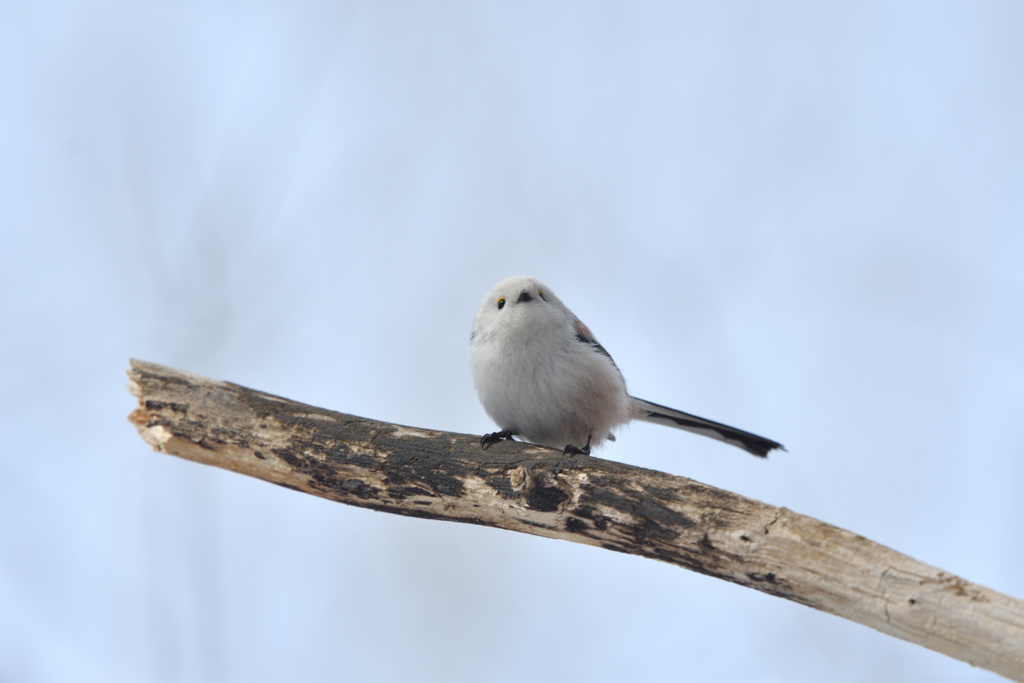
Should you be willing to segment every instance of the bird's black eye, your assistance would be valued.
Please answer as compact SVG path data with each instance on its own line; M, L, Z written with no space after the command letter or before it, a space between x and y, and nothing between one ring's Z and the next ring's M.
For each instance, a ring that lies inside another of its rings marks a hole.
M506 301L504 297L502 297L498 299L497 303L497 307L499 310L503 308L505 304Z
M538 293L539 295L542 300L546 301L546 298L543 291L542 290L538 290Z

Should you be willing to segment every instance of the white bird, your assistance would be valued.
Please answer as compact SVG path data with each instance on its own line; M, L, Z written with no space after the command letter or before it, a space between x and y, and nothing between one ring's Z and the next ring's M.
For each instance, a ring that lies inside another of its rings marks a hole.
M481 437L481 446L486 449L493 443L519 435L529 442L562 449L564 454L586 454L606 440L615 440L613 431L635 419L667 425L724 441L763 458L773 449L783 449L782 444L732 427L629 396L623 376L610 355L589 330L547 287L532 277L513 276L494 285L483 298L474 320L469 351L474 385L484 409L501 430Z

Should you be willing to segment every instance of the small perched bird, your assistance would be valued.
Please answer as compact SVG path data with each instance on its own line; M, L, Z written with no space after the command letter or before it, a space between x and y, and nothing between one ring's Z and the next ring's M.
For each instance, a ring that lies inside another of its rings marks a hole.
M610 355L589 330L549 289L533 277L513 276L494 285L483 298L475 317L471 335L470 356L474 385L485 411L501 430L481 437L481 446L486 449L493 443L518 435L533 443L563 449L564 455L589 454L592 448L614 438L613 430L636 419L666 425L724 441L763 458L773 449L782 449L782 444L732 427L629 396L623 376Z

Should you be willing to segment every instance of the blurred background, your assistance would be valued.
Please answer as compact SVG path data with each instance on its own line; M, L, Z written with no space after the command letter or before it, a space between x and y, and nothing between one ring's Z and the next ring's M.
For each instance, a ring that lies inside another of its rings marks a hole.
M125 419L136 403L124 385L131 356L355 414L409 425L479 434L494 429L475 397L468 368L469 326L483 292L509 274L538 276L584 320L615 358L634 395L766 435L789 448L764 462L715 441L652 425L634 424L598 455L685 476L825 520L996 590L1024 598L1024 6L1018 2L558 3L124 2L0 3L0 608L0 681L996 681L996 676L844 620L665 564L511 532L396 517L340 505L150 451Z

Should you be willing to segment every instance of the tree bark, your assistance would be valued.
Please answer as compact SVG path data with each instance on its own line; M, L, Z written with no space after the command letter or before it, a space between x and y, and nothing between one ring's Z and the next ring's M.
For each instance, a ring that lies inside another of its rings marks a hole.
M835 614L1019 681L1024 681L1024 602L934 568L830 524L685 478L592 457L563 455L558 451L525 443L503 442L482 451L478 436L411 428L325 410L225 382L216 381L132 359L129 386L140 402L129 418L153 449L255 477L296 490L352 505L415 517L472 523L587 544L664 561Z

